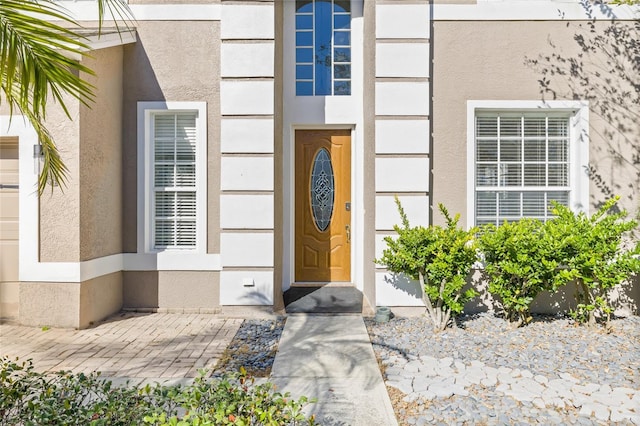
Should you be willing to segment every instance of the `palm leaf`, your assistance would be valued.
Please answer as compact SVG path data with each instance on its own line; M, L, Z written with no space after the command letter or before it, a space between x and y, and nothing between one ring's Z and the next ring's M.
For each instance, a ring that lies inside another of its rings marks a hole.
M93 75L93 71L72 58L85 53L89 48L84 37L78 33L79 25L52 0L0 0L0 84L4 100L8 104L11 115L16 108L28 119L37 132L44 155L44 163L38 183L39 194L48 185L64 185L67 171L51 135L45 126L47 103L53 100L58 104L71 119L65 100L67 94L88 106L93 100L93 87L81 77L82 73ZM124 0L98 0L100 28L107 10L115 20L131 16Z

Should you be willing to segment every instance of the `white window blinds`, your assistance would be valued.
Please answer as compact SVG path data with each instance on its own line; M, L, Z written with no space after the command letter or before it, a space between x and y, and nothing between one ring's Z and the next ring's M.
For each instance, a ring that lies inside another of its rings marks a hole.
M476 115L475 144L475 213L477 225L492 223L498 225L504 221L514 221L526 216L545 220L550 217L549 209L552 199L568 206L570 192L569 117L565 115L542 115L538 113L522 114L482 112Z
M196 142L196 112L162 112L153 115L153 215L154 219L153 230L153 247L157 249L172 248L196 248Z

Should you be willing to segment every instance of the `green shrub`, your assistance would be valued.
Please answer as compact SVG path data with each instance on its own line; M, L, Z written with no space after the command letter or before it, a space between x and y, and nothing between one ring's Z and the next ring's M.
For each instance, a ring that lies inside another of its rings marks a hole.
M530 322L530 304L539 293L546 290L553 291L567 282L568 277L561 267L562 254L561 250L562 242L550 230L548 225L536 219L525 218L515 222L506 222L498 227L487 225L482 228L478 246L484 257L484 276L489 280L488 289L491 294L495 295L503 310L506 318L514 328Z
M472 267L477 259L474 236L475 230L465 231L458 226L459 214L452 218L445 207L440 203L439 208L446 220L448 226L411 227L400 202L396 196L396 202L402 221L402 227L397 225L393 227L398 234L398 238L388 237L384 238L387 246L382 255L376 262L387 267L390 272L403 273L420 282L427 311L436 331L444 330L450 324L455 325L455 316L462 312L464 304L478 294L472 289L464 290Z
M550 222L549 226L555 236L562 240L563 263L566 267L565 278L575 280L578 287L577 308L572 314L578 321L592 325L596 323L598 317L608 322L613 309L609 303L609 293L612 288L628 279L632 275L640 272L640 245L636 244L628 250L623 249L625 235L639 224L634 220L625 221L628 212L612 213L619 196L608 201L590 218L584 213L576 214L566 207L558 204L554 205L552 211L558 217Z
M189 386L163 386L158 384L141 388L130 386L112 386L110 381L100 378L98 373L89 375L61 372L48 374L35 372L31 361L20 362L2 358L0 362L0 425L127 425L140 424L163 425L214 425L222 424L245 425L289 425L314 424L313 416L308 419L302 411L309 401L304 397L296 400L275 391L275 387L269 383L257 384L243 371L236 375L213 379L205 378L204 373Z

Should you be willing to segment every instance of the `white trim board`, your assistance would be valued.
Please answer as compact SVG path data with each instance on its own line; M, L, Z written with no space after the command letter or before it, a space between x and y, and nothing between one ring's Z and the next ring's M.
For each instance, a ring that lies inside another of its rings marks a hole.
M37 262L30 261L24 262L20 258L20 281L29 282L63 282L78 283L114 273L125 271L174 271L178 270L199 271L222 271L220 255L216 254L196 255L182 255L157 253L153 254L122 253L80 262ZM23 269L23 265L29 266Z
M156 20L169 21L217 21L221 20L222 4L131 4L129 7L136 21L152 21ZM57 2L71 17L79 21L98 21L98 7L96 1L86 1L62 0ZM106 17L111 17L108 13Z
M509 20L585 20L590 19L584 8L577 2L549 0L525 1L482 1L477 4L437 4L432 6L433 20L438 21L479 21L488 20L492 21ZM137 21L220 21L222 17L222 4L134 4L129 6L134 16ZM97 3L91 1L81 1L64 0L57 2L74 18L81 21L98 21ZM640 8L636 6L624 6L608 5L603 7L609 8L610 14L600 9L597 5L593 5L593 18L606 20L610 19L629 20L637 19L640 15Z
M579 2L549 0L507 1L484 1L480 0L478 4L465 4L461 5L445 4L433 5L433 21L533 21L540 20L544 21L551 20L589 20L593 18L603 20L632 20L640 18L640 6L628 6L604 5L602 9L597 5L592 4L591 17Z

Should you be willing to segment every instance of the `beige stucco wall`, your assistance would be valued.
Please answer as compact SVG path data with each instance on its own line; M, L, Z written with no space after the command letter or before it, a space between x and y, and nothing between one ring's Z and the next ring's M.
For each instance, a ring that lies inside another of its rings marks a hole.
M95 76L83 73L81 77L94 86L95 99L86 106L69 96L64 96L71 118L67 117L62 109L56 106L48 108L46 124L56 143L60 154L68 170L65 186L46 189L40 200L40 259L44 262L76 262L121 252L121 156L122 48L118 47L98 50L83 58L83 64L96 72Z
M634 95L617 101L606 111L601 110L607 91L622 90L627 87L623 78L614 76L607 84L607 60L633 74L625 49L611 57L606 56L602 47L588 52L582 52L575 38L584 37L587 45L594 46L591 38L603 35L611 22L599 22L595 24L596 33L590 33L587 22L445 22L435 21L432 40L434 52L433 63L433 112L432 117L433 141L433 207L442 201L452 213L462 213L461 223L466 223L468 192L467 183L467 100L543 100L540 84L544 70L557 66L568 71L566 76L548 75L548 83L552 93L545 93L545 99L572 99L590 99L590 139L589 162L600 175L601 180L591 178L589 206L592 212L612 194L622 195L620 205L633 213L638 211L639 194L638 167L630 164L634 143L640 133L640 124L632 118L640 115L640 105L633 105ZM620 291L613 294L617 307L627 312L638 312L640 291L637 280L634 285L625 285ZM551 300L543 295L534 305L534 310L542 312L563 311L569 309L573 291L559 293ZM492 304L486 292L482 297L467 306L468 310L483 310ZM605 36L604 43L610 48L616 45L620 48L621 40ZM592 84L580 86L578 76L588 76ZM572 63L577 74L572 77L569 71ZM442 223L442 218L435 214L434 223ZM537 60L536 65L526 61ZM618 21L617 25L627 25Z
M19 282L0 282L0 319L9 319L16 320L19 316Z
M574 38L578 36L591 37L586 22L555 21L551 22L451 22L435 21L432 40L434 52L433 65L433 112L432 123L434 143L433 156L433 205L443 202L451 212L461 212L461 223L466 223L467 191L466 183L467 175L466 161L467 137L466 128L467 100L542 100L540 82L543 68L548 68L551 61L544 59L555 53L567 60L575 59L581 67L580 74L592 76L593 86L585 88L576 87L576 80L566 76L551 76L549 80L550 88L555 91L557 99L585 99L589 96L601 97L603 82L595 76L606 59L599 50L584 55ZM590 117L590 164L594 165L613 192L622 196L621 205L634 213L638 207L638 168L625 161L618 161L609 151L610 147L628 156L629 138L640 133L639 123L627 124L627 130L621 132L615 128L624 117L604 118L592 99ZM590 184L590 206L592 210L609 196L592 180ZM640 106L630 104L623 107L636 116L640 113ZM611 24L607 22L597 22L596 28L600 35ZM526 64L527 59L539 60L537 65ZM442 218L435 214L434 222L442 222ZM552 94L546 94L546 99L553 99Z
M122 109L122 46L112 48L94 51L82 62L95 72L97 76L87 76L87 81L95 87L95 102L88 106L81 106L80 113L80 181L80 260L87 260L122 252L121 228L122 211L121 207L122 145L122 131L121 127Z
M219 222L220 154L220 114L219 97L220 75L220 22L200 21L141 21L137 23L138 42L124 47L123 154L123 198L122 235L124 252L136 252L137 248L137 140L137 101L207 101L208 121L208 237L208 253L219 253Z
M38 282L22 282L20 286L20 303L19 322L24 325L35 326L52 326L70 328L79 328L80 292L81 283L60 283Z
M117 272L83 282L80 287L80 307L78 315L78 328L85 328L119 311L122 307L123 295L123 283L122 272Z
M213 312L220 306L219 296L220 276L219 272L181 271L151 271L137 272L129 271L124 273L123 307L132 309L167 310L171 311L196 309L202 312Z
M70 328L86 328L119 310L122 305L122 273L118 272L80 283L36 282L21 282L19 292L20 303L19 322L24 325L35 326L44 326Z
M40 198L40 260L44 262L77 262L80 258L80 209L79 178L79 155L80 133L79 126L80 106L78 101L67 94L64 99L71 118L67 117L62 109L58 107L50 107L47 111L46 127L50 132L56 144L60 155L67 169L66 185L62 187L54 187L48 186ZM57 105L51 101L50 105Z

